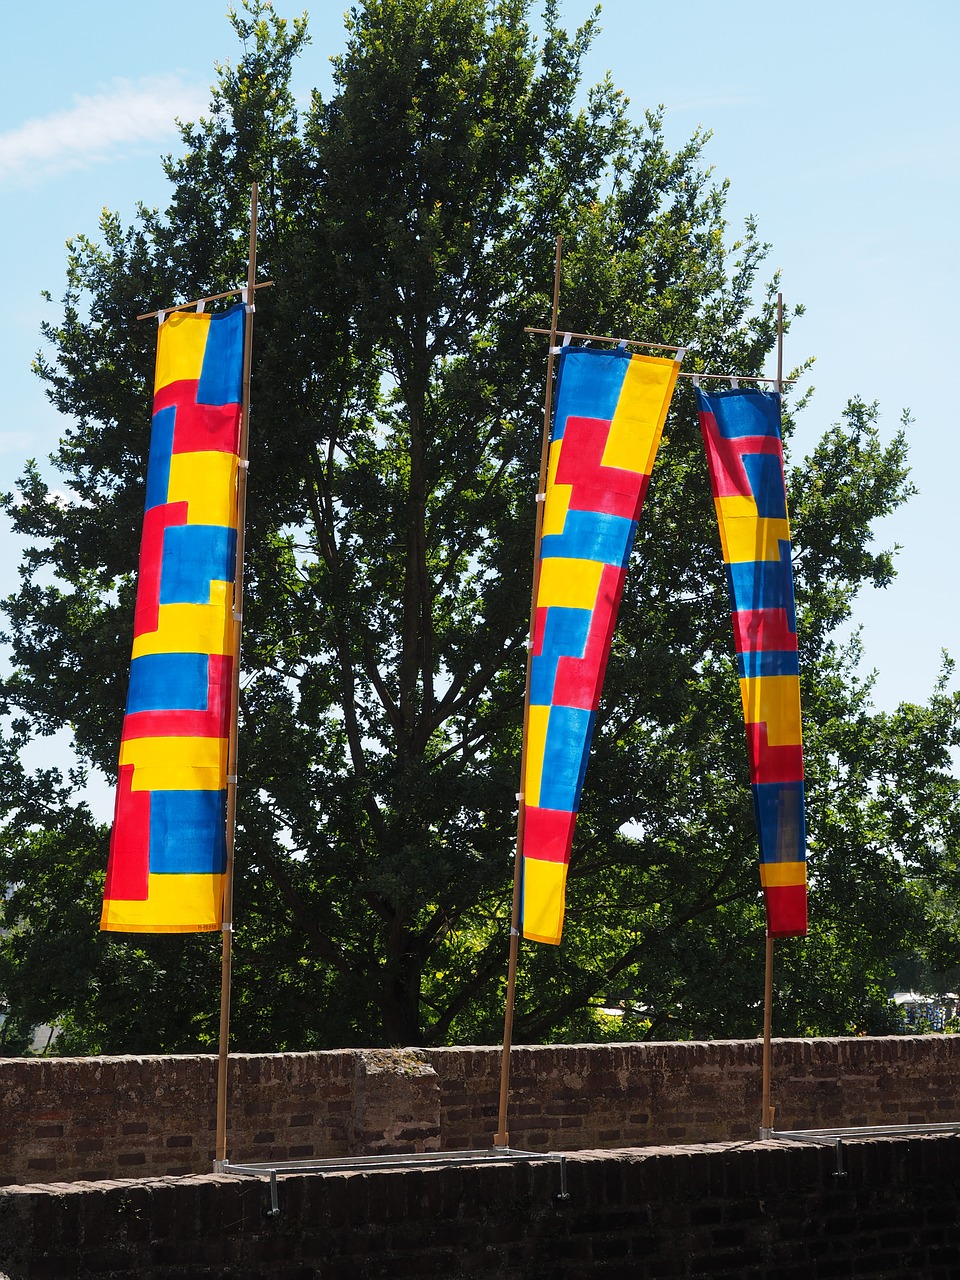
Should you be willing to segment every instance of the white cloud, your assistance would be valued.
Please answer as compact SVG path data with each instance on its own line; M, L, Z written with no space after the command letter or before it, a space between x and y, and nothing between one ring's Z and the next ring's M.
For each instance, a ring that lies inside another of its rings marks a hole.
M131 148L172 140L176 132L175 118L194 119L208 108L209 92L204 86L185 83L174 75L134 81L116 80L110 89L92 96L76 97L72 108L28 121L14 129L0 133L0 187L21 186L63 171L115 160L128 153Z

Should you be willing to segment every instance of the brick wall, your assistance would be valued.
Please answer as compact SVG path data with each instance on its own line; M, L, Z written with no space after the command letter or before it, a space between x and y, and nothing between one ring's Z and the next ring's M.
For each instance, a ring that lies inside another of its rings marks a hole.
M374 1152L489 1147L495 1133L500 1055L497 1048L339 1051L275 1055L234 1055L230 1061L229 1156L234 1162L302 1159ZM211 1056L88 1059L0 1059L0 1182L26 1183L208 1173L213 1158L216 1064ZM751 1139L758 1131L760 1091L759 1041L516 1048L513 1057L509 1140L514 1147L566 1150ZM774 1097L779 1128L960 1121L960 1036L780 1040L774 1044Z
M939 1137L851 1142L845 1151L846 1177L837 1180L832 1150L767 1143L583 1153L568 1158L569 1200L558 1202L558 1167L544 1163L283 1177L279 1184L280 1216L267 1218L268 1192L262 1181L212 1177L4 1188L0 1192L0 1267L11 1280L58 1280L69 1276L180 1280L358 1280L497 1276L501 1280L566 1280L712 1276L720 1280L822 1280L842 1276L871 1280L951 1280L959 1274L960 1141Z
M514 1048L511 1061L510 1141L513 1146L557 1150L718 1141L756 1137L759 1128L761 1049L759 1040ZM960 1036L890 1037L779 1040L773 1044L773 1094L777 1127L784 1129L960 1120ZM433 1049L427 1055L440 1080L442 1146L451 1149L488 1145L496 1128L500 1056L495 1049Z

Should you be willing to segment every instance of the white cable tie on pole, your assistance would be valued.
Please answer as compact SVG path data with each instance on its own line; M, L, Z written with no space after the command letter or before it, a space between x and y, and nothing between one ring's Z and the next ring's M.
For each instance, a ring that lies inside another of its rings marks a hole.
M693 387L699 389L700 385L700 377L698 373L694 373L692 376L692 383Z
M536 502L545 502L547 496L545 492L540 492L536 494L535 499Z
M199 315L205 312L206 299L200 299L196 304L196 311Z
M515 798L518 802L523 801L524 797L524 793L515 793Z
M228 933L232 934L234 930L232 922L223 921L221 928L222 933Z
M528 636L525 641L525 645L528 652L532 651L534 647L534 643L533 639Z
M239 468L245 470L249 470L249 460L245 459L239 459L238 464Z
M518 937L520 936L518 928L511 926L510 931L510 937Z
M238 623L242 621L242 611L233 610L233 620Z
M675 353L674 358L677 363L681 363L689 348L687 347L679 347Z
M166 316L166 310L159 310L157 313L158 327L163 325Z
M731 389L735 390L739 390L739 378L736 376L730 376Z
M226 775L226 780L227 784L237 785L238 780L238 775L235 774L231 775Z
M621 339L616 346L618 350L626 351L627 347L627 339Z

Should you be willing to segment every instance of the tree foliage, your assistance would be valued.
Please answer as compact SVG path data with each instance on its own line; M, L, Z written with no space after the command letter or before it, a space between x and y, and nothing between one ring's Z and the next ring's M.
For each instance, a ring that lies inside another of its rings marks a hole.
M208 117L182 127L182 151L164 162L173 193L166 211L142 208L130 228L105 211L96 237L71 242L62 310L46 325L37 370L65 422L54 490L31 463L5 510L26 542L20 589L4 603L13 669L3 688L9 728L0 873L9 886L0 975L12 1030L57 1017L64 1047L80 1050L190 1049L213 1042L218 992L210 938L97 935L107 835L54 769L28 776L15 756L22 743L69 726L81 761L113 773L124 699L148 433L154 335L132 317L165 301L221 291L243 274L249 182L261 184L260 269L276 286L258 293L242 701L233 1043L246 1049L498 1039L505 971L535 488L541 417L543 345L523 332L549 315L554 237L564 235L561 327L679 344L697 340L699 366L756 374L775 341L775 281L759 282L765 250L751 221L731 244L724 190L704 164L705 135L670 153L657 113L635 123L610 79L582 94L579 71L595 22L568 36L548 0L536 33L528 0L368 0L351 11L331 94L297 111L290 77L308 30L252 0L232 20L243 52L219 69ZM762 929L754 831L728 610L707 473L689 388L677 392L640 528L606 684L574 853L564 945L523 950L516 1028L519 1039L594 1038L612 1031L595 1010L613 999L628 1005L615 1033L651 1037L756 1033ZM874 407L855 400L791 476L810 803L813 936L782 951L781 1029L823 1032L878 1025L891 954L923 944L928 884L955 885L956 787L949 754L960 738L957 701L943 680L928 705L876 714L855 638L842 640L858 590L891 580L892 554L874 549L874 523L910 497L904 431L883 442Z

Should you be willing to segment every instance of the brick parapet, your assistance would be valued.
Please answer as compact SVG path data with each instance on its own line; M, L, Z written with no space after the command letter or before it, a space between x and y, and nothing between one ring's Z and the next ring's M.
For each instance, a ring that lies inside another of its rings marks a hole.
M490 1146L497 1125L500 1049L484 1046L419 1050L351 1050L231 1056L229 1075L229 1155L236 1162L339 1157L385 1150L471 1149ZM19 1183L205 1173L212 1167L217 1061L211 1056L79 1058L0 1059L0 1181ZM760 1097L759 1041L692 1042L518 1047L512 1052L510 1145L538 1150L581 1150L751 1139L757 1135ZM960 1121L960 1036L776 1040L773 1057L773 1090L779 1128Z
M251 1280L269 1275L280 1280L372 1280L376 1277L496 1276L501 1280L578 1280L586 1274L610 1277L710 1275L729 1280L822 1280L846 1274L876 1280L913 1275L942 1280L960 1273L960 1248L955 1231L960 1181L960 1141L938 1138L852 1140L845 1151L846 1178L835 1179L834 1153L827 1148L773 1143L700 1144L635 1150L587 1151L568 1157L568 1200L558 1201L559 1167L547 1162L283 1176L279 1184L280 1216L267 1217L268 1188L260 1181L215 1176L13 1187L0 1189L0 1266L12 1280L47 1280L74 1275L186 1280L214 1275Z

